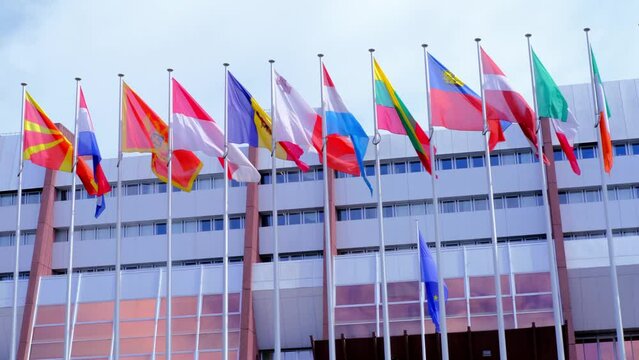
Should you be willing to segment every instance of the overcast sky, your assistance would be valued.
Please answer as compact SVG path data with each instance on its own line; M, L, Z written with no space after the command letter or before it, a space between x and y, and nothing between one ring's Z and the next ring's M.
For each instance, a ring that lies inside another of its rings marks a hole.
M18 132L20 127L20 82L28 82L28 90L54 121L73 127L75 77L80 75L103 157L115 157L117 150L118 72L126 74L125 80L165 119L167 111L167 66L175 69L174 75L218 122L223 122L223 62L229 62L233 73L266 109L270 105L268 58L276 59L276 69L314 106L319 105L318 51L326 54L325 63L346 104L370 133L372 126L369 47L375 48L378 61L416 119L425 125L425 94L422 50L419 44L427 42L433 55L471 87L478 91L477 59L474 38L480 36L485 49L511 80L513 86L530 98L530 85L525 33L533 33L533 44L539 56L559 84L583 83L589 79L584 27L592 27L591 38L604 80L639 78L639 2L635 0L437 1L378 0L366 1L340 0L318 1L289 0L285 1L20 1L0 0L0 133Z

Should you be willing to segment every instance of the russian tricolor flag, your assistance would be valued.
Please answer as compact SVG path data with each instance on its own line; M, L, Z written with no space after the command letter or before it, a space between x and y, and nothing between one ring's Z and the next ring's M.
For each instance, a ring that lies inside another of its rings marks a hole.
M77 122L78 126L78 156L91 156L93 162L94 176L97 186L97 198L95 215L96 219L106 209L106 205L104 195L111 191L111 187L105 175L100 163L101 157L97 142L95 135L94 128L82 90L80 87L79 94L80 97Z

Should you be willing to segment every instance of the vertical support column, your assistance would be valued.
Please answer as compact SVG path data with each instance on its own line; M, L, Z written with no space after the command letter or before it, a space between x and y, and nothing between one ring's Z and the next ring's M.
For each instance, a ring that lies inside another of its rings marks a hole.
M559 200L557 179L551 133L549 121L541 121L544 152L550 163L547 167L546 178L548 189L548 202L550 210L553 236L558 270L560 294L564 322L567 322L567 344L569 356L569 360L576 360L576 345L571 306L567 268L562 225ZM602 196L606 195L604 192Z
M259 205L258 200L259 196L259 185L256 183L247 183L244 245L242 291L241 298L240 329L240 354L239 359L244 360L254 360L258 352L253 305L252 290L252 276L253 264L259 263ZM257 165L258 153L258 149L249 146L249 159L253 165Z
M330 240L331 248L327 250L325 245L324 247L324 254L331 252L334 260L337 254L336 237L336 220L335 197L335 192L334 188L335 176L334 170L326 168L328 169L327 173L322 175L327 177L328 182L329 214L324 214L324 221L330 221ZM323 271L323 328L323 338L328 340L328 321L327 282L327 275L326 263L324 260ZM333 277L335 278L334 269L333 271Z

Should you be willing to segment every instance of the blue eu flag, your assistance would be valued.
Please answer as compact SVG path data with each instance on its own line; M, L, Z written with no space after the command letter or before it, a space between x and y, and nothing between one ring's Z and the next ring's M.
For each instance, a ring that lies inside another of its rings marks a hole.
M438 277L436 264L420 231L419 234L419 244L420 254L419 254L421 273L421 281L424 281L426 292L426 297L428 305L428 311L437 332L440 332L439 310L438 295ZM446 285L444 282L444 297L446 301L448 298L448 290Z

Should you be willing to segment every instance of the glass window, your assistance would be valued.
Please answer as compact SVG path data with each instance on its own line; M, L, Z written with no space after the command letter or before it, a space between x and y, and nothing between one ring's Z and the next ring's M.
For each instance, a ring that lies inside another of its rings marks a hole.
M473 168L482 167L484 166L484 157L482 156L472 156L471 161L472 159L472 166Z
M158 194L159 193L166 193L166 183L161 182L156 184Z
M300 180L300 175L299 171L289 171L287 174L287 181L290 182L299 182Z
M470 200L458 200L458 208L460 212L463 212L472 211L472 201Z
M208 190L212 189L212 179L210 178L202 178L198 180L198 183L197 190Z
M124 237L134 237L139 236L139 226L136 224L132 225L128 225L124 226Z
M562 149L554 149L553 152L554 159L555 161L559 161L564 160L564 155Z
M0 195L0 206L9 206L13 205L13 194L2 194L4 195ZM59 193L63 194L66 194L66 191L62 191ZM66 200L66 196L64 196L64 200Z
M621 187L617 188L617 196L618 200L627 200L632 199L632 188L628 187Z
M399 174L406 173L407 171L407 166L405 162L397 162L393 164L394 172L395 174Z
M499 156L498 154L492 154L494 155L490 155L490 165L493 166L498 166L500 165Z
M584 201L584 196L583 191L579 190L575 191L570 191L568 194L568 202L572 204L575 203L583 203Z
M198 224L197 225L197 220L184 220L183 223L183 232L186 233L192 233L197 232Z
M111 237L111 231L110 227L101 227L97 229L96 239L110 239Z
M426 215L426 207L424 203L418 203L416 204L411 204L410 207L410 212L412 216Z
M288 213L288 224L291 225L296 225L301 223L301 214L298 212Z
M281 213L279 213L277 214L278 220L278 226L281 226L286 225L286 215Z
M311 169L311 170L302 173L302 181L314 181L315 179L315 171Z
M317 180L323 180L323 169L321 168L317 169L316 170L316 176Z
M95 238L95 229L82 229L81 232L81 240L94 240Z
M380 163L380 174L382 175L386 175L390 173L390 164L386 163L382 163L381 165Z
M373 219L377 218L377 208L375 207L366 207L364 210L366 220L367 219Z
M374 165L365 165L365 172L367 176L374 176L375 174L375 169Z
M175 234L180 234L184 232L183 229L183 221L181 221L173 219L172 222L172 232Z
M537 195L535 194L532 194L528 195L522 195L521 198L521 207L530 207L537 206Z
M635 155L639 155L639 143L633 143L635 144L630 144L630 146L632 150L632 154Z
M361 208L353 208L351 209L350 210L350 220L361 220L363 217L363 209Z
M156 223L155 226L155 235L162 235L166 234L166 223Z
M617 200L617 194L615 189L613 188L609 188L608 190L608 194L609 200Z
M181 192L181 189L177 188L179 187L172 186L172 191L175 192Z
M212 224L210 219L199 220L199 231L203 232L206 231L211 231L212 229Z
M634 194L635 198L638 198L639 200L639 186L634 186Z
M126 196L131 196L140 194L139 193L139 189L138 184L127 184L126 187Z
M515 195L511 196L506 196L506 207L509 208L518 208L519 206L519 197Z
M314 211L305 211L303 214L303 218L304 224L310 224L317 223L317 213Z
M233 179L231 179L229 183L232 188L240 187L244 184Z
M457 157L459 158L455 158L455 168L458 169L464 169L469 167L469 161L467 157Z
M440 168L438 169L443 170L449 170L453 168L453 164L452 159L448 158L444 158L439 160Z
M271 174L269 173L261 173L261 178L260 183L263 184L271 184Z
M498 197L494 197L494 208L497 209L503 209L504 207L504 198L500 196Z
M533 158L533 156L531 152L521 152L523 153L518 153L518 162L521 164L525 164L533 162L532 156Z
M594 146L582 146L580 150L582 159L589 159L594 158L596 157L595 150Z
M223 230L224 226L224 223L222 218L218 218L213 220L214 225L214 229L215 231L219 231Z
M230 218L229 219L229 229L241 229L242 227L242 221L241 217L232 217ZM299 217L299 212L298 215Z
M488 203L487 198L475 198L474 200L473 198L474 206L474 210L476 211L480 211L487 210L488 208Z
M567 204L568 202L568 196L566 192L559 192L559 200L560 204Z
M264 214L260 216L261 220L261 227L267 227L272 226L272 215L270 214Z
M585 201L588 202L598 202L601 200L600 195L600 191L598 190L585 190Z
M411 173L424 171L420 161L410 161L409 164L409 168Z
M455 201L442 201L440 204L442 213L454 213L455 211Z
M324 221L324 214L323 210L319 210L318 213L318 218L320 223L323 223Z
M626 144L618 144L614 145L614 155L617 156L623 156L628 155L627 150Z
M512 153L501 154L501 164L504 165L512 165L516 164L516 154Z
M31 245L35 243L35 233L31 232L24 233L22 245Z
M153 235L153 224L141 224L140 227L140 235L143 236L149 236ZM179 225L181 225L181 223L180 221L180 223ZM181 228L181 226L180 226L180 230Z
M348 217L349 211L348 209L337 209L337 221L344 221L348 220L349 216Z
M280 172L276 174L277 184L284 183L285 181L285 174L284 172Z
M155 184L151 183L143 183L141 184L140 185L140 193L143 194L151 194L154 192L153 185Z
M64 229L56 229L55 231L55 235L54 242L64 242L68 241L67 236L68 238L68 230ZM0 235L0 246L10 246L9 242L11 237L10 235Z
M398 217L409 216L410 214L409 209L409 205L395 205L395 216Z
M393 206L389 205L385 206L384 205L382 209L383 215L383 217L386 218L393 217L394 215L394 211Z

